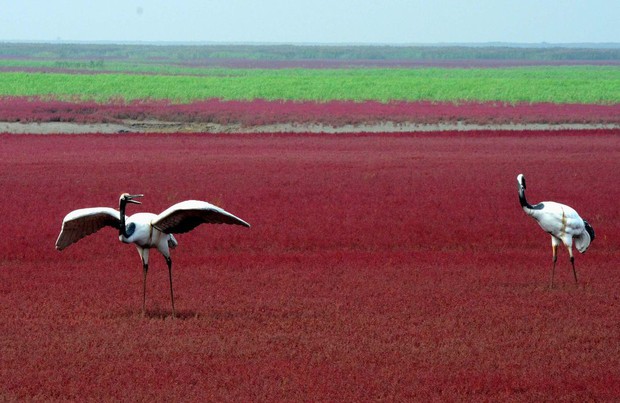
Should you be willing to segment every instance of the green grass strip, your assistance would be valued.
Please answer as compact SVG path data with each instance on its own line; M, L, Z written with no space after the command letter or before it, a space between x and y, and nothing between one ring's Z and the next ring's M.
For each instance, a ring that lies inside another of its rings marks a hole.
M422 100L451 102L472 101L577 103L590 104L609 104L620 103L620 67L577 66L563 67L531 67L492 69L444 69L440 68L406 69L361 68L345 69L202 69L199 75L88 74L10 72L0 73L0 96L37 96L67 99L93 100L104 102L114 99L167 99L182 103L201 99L248 100L255 99L309 101L350 100L355 101L375 100L385 102L393 100L410 101Z

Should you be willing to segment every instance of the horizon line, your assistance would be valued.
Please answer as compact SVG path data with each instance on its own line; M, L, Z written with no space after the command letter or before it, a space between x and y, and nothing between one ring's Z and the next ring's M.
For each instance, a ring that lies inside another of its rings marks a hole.
M337 47L452 47L503 47L526 48L603 48L611 49L620 48L620 42L507 42L499 41L477 42L423 42L417 43L413 42L407 43L377 42L265 42L239 41L162 41L116 40L65 40L61 39L47 40L26 40L0 39L0 44L69 44L84 45L88 44L97 45L140 45L163 46L286 46L312 47L316 46Z

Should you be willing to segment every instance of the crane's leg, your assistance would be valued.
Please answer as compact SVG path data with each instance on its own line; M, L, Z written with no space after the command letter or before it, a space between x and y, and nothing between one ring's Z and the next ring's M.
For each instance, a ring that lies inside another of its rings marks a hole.
M143 298L142 311L142 315L145 316L145 310L146 292L146 281L148 269L148 263L143 263Z
M168 266L169 273L170 291L171 297L172 311L172 315L173 319L175 317L174 298L173 292L172 273L172 262L170 257L166 257L166 261Z
M576 286L578 283L578 281L575 267L574 258L572 250L572 247L568 247L568 249L570 257L570 261L572 266L575 282Z
M551 279L550 288L553 288L554 275L557 259L557 251L559 243L556 239L556 238L552 236L552 244L553 264L552 268Z
M146 248L142 248L138 247L138 250L140 254L142 260L143 268L143 298L142 311L142 315L145 316L146 310L145 311L146 291L146 281L148 269L149 251L150 250Z

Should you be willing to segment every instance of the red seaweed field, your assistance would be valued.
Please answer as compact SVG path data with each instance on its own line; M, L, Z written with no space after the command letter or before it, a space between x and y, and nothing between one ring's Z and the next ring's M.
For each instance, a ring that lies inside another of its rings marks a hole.
M443 122L461 122L474 124L541 123L597 123L620 124L620 104L577 104L476 102L441 102L419 101L415 102L395 101L385 103L374 101L357 102L349 101L308 102L296 101L270 101L258 99L249 101L209 99L185 104L173 103L167 100L142 100L126 102L121 100L103 104L92 101L67 101L25 97L0 97L0 121L11 122L32 122L119 123L126 119L139 121L150 120L228 124L240 124L248 127L258 125L282 123L308 124L319 123L337 126L349 124L371 124L384 122L432 124Z
M0 135L0 393L0 400L255 401L612 401L620 398L620 131L493 132L360 135L214 135L186 134L76 135ZM120 243L116 231L107 227L60 252L53 248L65 214L80 207L116 206L121 192L144 193L143 205L129 205L128 215L142 210L158 213L179 200L206 199L249 222L252 228L204 225L177 237L180 246L172 252L177 318L172 320L165 260L153 252L147 286L147 313L142 317L142 266L133 246ZM596 239L585 254L575 254L579 284L575 286L566 250L560 249L554 288L549 288L551 249L550 237L519 208L516 174L527 176L529 202L552 200L571 205L595 227Z

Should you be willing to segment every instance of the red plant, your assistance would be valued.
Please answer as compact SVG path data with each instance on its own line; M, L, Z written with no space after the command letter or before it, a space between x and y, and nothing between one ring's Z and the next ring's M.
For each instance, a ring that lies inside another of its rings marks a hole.
M4 197L0 198L0 362L0 400L328 400L349 401L372 400L617 400L620 396L620 313L618 309L619 213L620 131L378 135L138 135L0 136L0 180ZM161 211L176 201L195 198L210 201L250 221L251 230L206 225L178 237L180 246L174 251L175 293L180 319L171 321L165 262L154 254L148 285L148 316L141 318L141 264L133 248L119 243L114 230L106 228L59 253L53 249L63 216L74 208L115 205L120 192L145 193L144 204L129 211ZM575 288L566 253L559 256L556 289L547 288L552 263L549 237L519 208L515 175L522 172L527 176L530 201L554 200L574 206L594 227L598 236L586 254L575 257L580 284Z
M351 124L374 124L383 122L431 124L445 122L461 122L475 124L538 123L620 123L620 105L542 104L466 103L398 102L383 103L371 101L363 102L330 101L326 103L258 100L248 101L224 101L215 99L183 104L175 104L165 100L135 101L127 103L120 100L106 104L99 104L92 101L73 102L21 97L1 97L0 102L0 121L18 122L45 122L54 121L83 123L118 122L128 119L142 121L150 119L185 123L192 122L227 124L239 124L247 126L283 123L318 123L336 126Z

